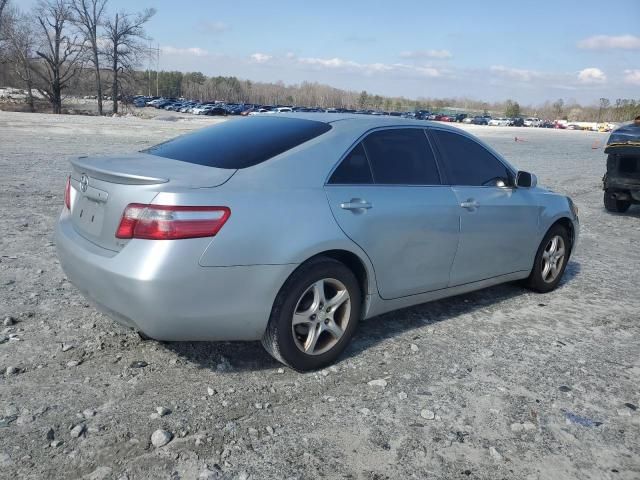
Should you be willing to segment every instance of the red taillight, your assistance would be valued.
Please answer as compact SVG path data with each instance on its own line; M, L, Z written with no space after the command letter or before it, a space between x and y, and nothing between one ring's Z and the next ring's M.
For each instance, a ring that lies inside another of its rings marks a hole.
M229 207L207 206L173 206L134 204L129 204L125 209L120 224L116 233L117 238L127 239L136 238L140 239L169 240L215 236L230 216L230 211Z
M65 189L64 197L64 201L66 208L70 210L71 206L71 178L72 177L68 176Z

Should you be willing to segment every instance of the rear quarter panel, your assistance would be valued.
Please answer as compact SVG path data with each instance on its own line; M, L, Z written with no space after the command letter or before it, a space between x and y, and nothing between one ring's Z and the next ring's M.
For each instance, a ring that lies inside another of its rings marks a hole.
M332 216L323 187L326 176L348 144L343 147L333 134L328 138L324 135L255 166L238 170L228 182L215 188L185 189L176 193L162 192L153 200L157 204L171 204L228 206L231 210L231 216L201 257L200 264L204 266L222 266L301 263L316 251L334 248L345 248L352 249L356 246L342 232Z
M209 196L211 202L231 207L231 216L218 235L214 237L201 257L199 263L203 266L221 266L301 263L316 252L336 248L354 248L351 243L337 226L328 206L326 196L322 190L306 189L279 191L268 190L256 191L241 191L226 189ZM219 192L221 198L215 199Z
M154 203L165 204L215 205L230 206L231 215L216 237L211 240L197 262L203 267L228 267L232 266L300 264L315 255L330 250L343 250L353 253L359 257L367 269L369 282L368 292L376 291L374 272L366 254L342 232L331 213L325 193L321 188L279 189L241 189L224 187L195 192L175 193L160 193Z
M300 264L315 255L330 250L345 250L358 256L366 268L368 275L368 292L376 292L375 273L366 253L347 237L337 224L332 214L323 188L327 176L343 153L350 147L359 133L344 129L335 129L302 145L255 166L239 170L223 185L214 188L182 189L176 192L160 192L153 203L171 205L175 204L194 205L228 206L231 210L231 215L216 237L212 239L200 257L199 264L203 267L227 267L231 266Z

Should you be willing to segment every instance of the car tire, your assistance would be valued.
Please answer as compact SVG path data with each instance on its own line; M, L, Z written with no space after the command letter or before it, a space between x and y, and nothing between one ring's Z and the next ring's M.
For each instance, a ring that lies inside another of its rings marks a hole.
M631 205L631 201L620 200L616 199L612 192L607 189L604 193L604 205L606 210L610 212L620 213L624 213L629 209Z
M330 365L337 359L347 346L356 329L361 314L362 294L359 283L353 272L342 263L332 258L320 256L308 261L298 267L285 283L276 297L262 343L267 352L277 360L299 371L316 370Z
M557 224L552 226L544 237L537 251L533 268L529 276L525 282L525 286L530 289L539 293L546 293L556 289L561 280L570 257L572 245L568 231L564 226Z
M137 333L141 341L153 341L154 339L143 332L139 330L138 329Z

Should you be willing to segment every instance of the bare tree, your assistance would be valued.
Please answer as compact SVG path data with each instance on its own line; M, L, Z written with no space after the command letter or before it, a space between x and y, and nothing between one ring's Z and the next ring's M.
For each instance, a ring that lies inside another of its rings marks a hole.
M112 83L113 113L117 113L121 74L133 73L137 64L139 63L140 57L148 53L142 41L146 38L144 26L156 13L156 9L147 9L142 12L135 14L120 12L106 22L105 27L108 44L106 55L111 65Z
M8 0L0 0L0 26L2 25L3 15L4 12L6 7L8 4Z
M41 0L36 8L35 13L40 40L40 44L36 51L37 56L41 59L40 65L36 65L33 70L42 83L36 87L51 102L53 113L62 113L62 93L68 87L70 82L80 70L83 51L83 45L77 42L77 38L69 38L67 25L71 16L69 7L65 0Z
M96 91L99 115L103 115L103 99L101 78L100 71L100 54L98 29L102 24L107 0L70 0L69 7L72 14L72 21L78 27L82 34L85 43L90 52L89 58L94 68L96 85Z
M560 99L556 100L552 105L553 110L554 118L559 119L562 117L563 113L564 104L564 100L560 98Z
M11 60L8 51L8 44L7 39L9 30L12 26L14 16L12 11L15 8L11 8L7 0L0 0L0 84L7 83L7 81L10 77L7 66L11 66Z
M3 41L5 40L6 35L7 17L9 16L7 7L10 6L9 0L0 0L0 62L2 62L3 45Z
M32 112L35 111L33 92L34 84L32 65L35 54L36 35L31 17L17 11L17 9L13 9L5 13L7 17L3 26L4 36L7 46L7 62L12 68L16 76L22 81L27 92L27 102Z
M610 106L610 100L604 97L599 99L598 120L598 122L607 120L608 116L608 110Z

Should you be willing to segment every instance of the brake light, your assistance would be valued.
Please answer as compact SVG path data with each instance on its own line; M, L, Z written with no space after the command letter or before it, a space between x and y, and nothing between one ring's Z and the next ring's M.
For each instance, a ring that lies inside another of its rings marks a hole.
M134 204L129 204L125 209L120 223L116 233L116 238L127 239L135 238L142 239L167 240L206 237L215 236L229 218L231 212L228 207L210 206L173 206Z
M64 202L67 209L70 210L71 208L71 176L68 176L65 189L64 196Z

